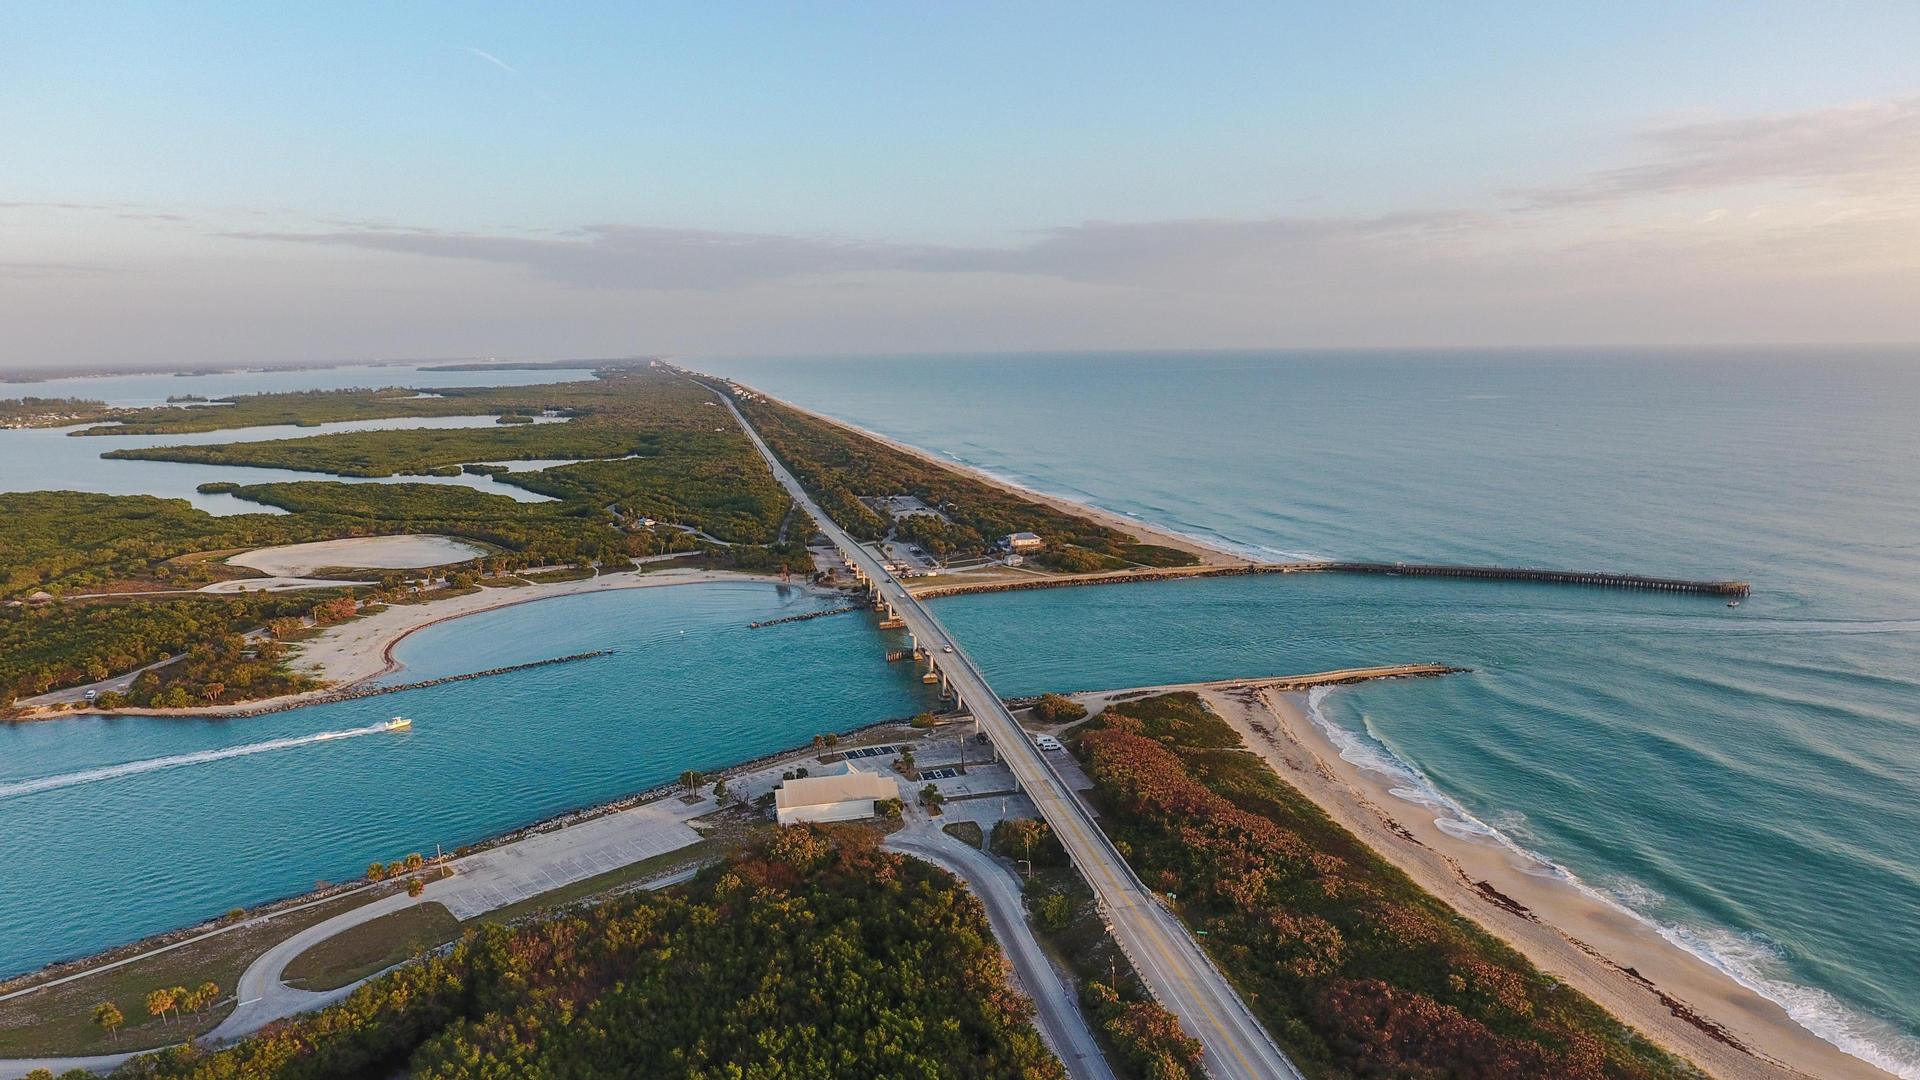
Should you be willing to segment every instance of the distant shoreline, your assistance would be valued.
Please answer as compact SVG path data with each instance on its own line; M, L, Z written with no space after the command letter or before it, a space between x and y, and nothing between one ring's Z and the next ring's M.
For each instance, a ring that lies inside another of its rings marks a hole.
M1142 541L1181 550L1200 558L1203 566L1249 565L1257 561L1212 543L1064 497L1029 488L970 465L941 457L933 453L779 398L773 398L780 403L813 419L859 436L942 469L952 471L1019 496L1134 536ZM1060 575L1063 579L1087 575Z

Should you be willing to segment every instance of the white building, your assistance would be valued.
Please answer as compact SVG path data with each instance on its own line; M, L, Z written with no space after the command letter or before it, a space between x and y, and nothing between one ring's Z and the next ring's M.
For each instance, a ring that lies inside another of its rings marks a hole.
M876 813L875 804L879 800L899 797L898 788L892 779L848 765L836 775L812 776L783 781L776 790L777 821L783 825L809 821L841 821L871 817Z

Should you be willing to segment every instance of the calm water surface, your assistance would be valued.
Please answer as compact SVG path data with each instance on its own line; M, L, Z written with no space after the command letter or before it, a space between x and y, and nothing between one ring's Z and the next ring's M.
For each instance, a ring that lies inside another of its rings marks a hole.
M103 453L124 448L265 441L353 431L495 427L498 421L492 416L404 418L339 422L305 427L282 425L163 435L74 436L69 433L81 428L35 429L0 429L0 491L46 490L53 483L61 489L126 495L143 494L182 499L213 515L286 512L225 493L199 493L199 484L224 481L248 484L326 480L359 483L421 483L462 486L527 502L552 501L549 497L483 475L355 477L280 469L102 458ZM535 423L563 421L536 417Z
M864 616L842 615L750 631L747 623L836 606L840 601L793 588L745 582L641 589L557 598L443 623L410 636L396 653L415 680L610 648L609 657L245 719L82 718L0 727L0 954L0 973L16 973L257 902L360 875L369 862L458 846L551 815L668 782L688 768L710 770L872 721L914 714L931 704L920 682L880 658L889 641ZM398 713L416 720L411 732L389 733L371 727Z
M1435 660L1475 667L1475 675L1323 694L1317 712L1360 760L1393 774L1461 831L1499 829L1788 1007L1807 1027L1901 1075L1920 1078L1920 350L1872 350L938 357L906 360L711 361L707 366L794 401L1012 479L1259 554L1496 563L1752 579L1757 592L1736 610L1715 599L1414 579L1288 577L952 598L937 607L1005 694L1295 672L1366 663Z

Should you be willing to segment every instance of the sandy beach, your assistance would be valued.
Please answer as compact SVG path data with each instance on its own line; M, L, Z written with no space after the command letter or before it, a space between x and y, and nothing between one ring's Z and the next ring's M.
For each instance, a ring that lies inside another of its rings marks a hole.
M1133 535L1142 542L1173 548L1196 555L1204 566L1234 566L1250 564L1253 560L1199 540L1150 525L1141 521L1070 500L1029 489L978 469L900 442L780 399L781 404L821 422L855 434L941 468L959 473L1069 514L1083 517L1119 531Z
M275 577L298 577L331 567L359 569L408 569L437 566L474 559L487 553L477 545L445 536L409 534L349 538L257 549L232 556L226 560L229 564L246 567Z
M391 655L398 644L413 632L451 619L550 598L585 593L718 582L751 582L805 587L774 576L710 570L672 569L644 573L622 572L569 581L531 584L515 587L492 587L427 603L390 606L381 611L326 628L319 635L299 643L290 666L328 682L326 688L301 694L182 709L128 708L112 710L114 714L211 716L252 713L319 700L403 668Z
M1340 758L1337 747L1306 716L1304 694L1264 689L1245 681L1154 688L1196 690L1281 777L1424 888L1520 951L1539 967L1576 988L1628 1024L1718 1078L1858 1080L1893 1080L1890 1074L1845 1053L1794 1022L1783 1008L1669 942L1635 917L1543 872L1544 867L1493 841L1459 838L1437 828L1433 811L1390 794L1389 780ZM1076 696L1092 710L1123 690Z

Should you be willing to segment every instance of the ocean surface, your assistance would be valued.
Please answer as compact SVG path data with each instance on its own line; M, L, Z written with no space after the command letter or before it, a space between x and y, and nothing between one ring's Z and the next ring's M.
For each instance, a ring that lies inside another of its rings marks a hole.
M1306 671L1424 659L1475 668L1470 675L1317 694L1315 718L1458 832L1499 831L1782 1004L1806 1027L1901 1076L1920 1077L1920 349L1654 351L1096 355L707 361L703 366L784 398L1042 491L1058 493L1258 555L1509 564L1752 580L1755 592L1736 609L1719 599L1533 585L1333 576L1234 579L948 598L936 607L1002 693L1017 694Z
M1920 1078L1920 353L1880 350L1088 355L703 361L698 366L998 475L1256 554L1514 564L1752 580L1755 592L1736 609L1710 598L1515 584L1300 575L948 598L936 608L1004 694L1098 688L1428 659L1474 668L1473 674L1317 694L1313 714L1346 746L1459 831L1498 831L1788 1007L1809 1028L1900 1075ZM746 583L594 595L521 606L429 628L401 647L413 680L612 645L614 657L246 720L72 719L0 730L0 973L14 972L358 872L370 861L468 840L665 780L922 707L922 686L878 661L886 637L852 614L748 632L745 623L830 602ZM418 721L407 735L364 731L396 712Z

